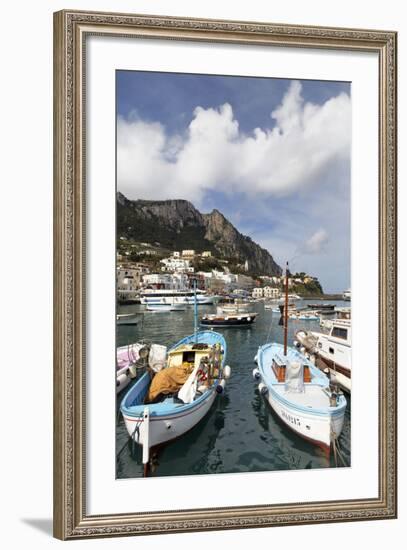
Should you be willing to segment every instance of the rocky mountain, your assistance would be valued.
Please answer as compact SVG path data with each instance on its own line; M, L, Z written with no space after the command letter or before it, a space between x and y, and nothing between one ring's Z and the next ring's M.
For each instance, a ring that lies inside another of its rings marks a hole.
M258 274L280 275L282 271L268 251L258 245L249 237L242 235L225 217L222 213L215 209L210 214L202 214L187 200L171 200L155 201L139 200L129 201L123 194L117 193L117 237L123 236L141 242L153 243L157 242L163 247L172 250L193 249L199 252L210 250L215 255L225 258L229 258L243 264L247 261L249 266L249 270Z

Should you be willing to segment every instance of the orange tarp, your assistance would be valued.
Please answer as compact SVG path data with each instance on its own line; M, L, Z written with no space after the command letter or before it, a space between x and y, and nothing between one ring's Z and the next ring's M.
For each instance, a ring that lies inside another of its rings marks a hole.
M145 403L153 402L160 394L167 394L176 393L186 381L193 370L194 366L193 364L185 363L181 366L177 366L165 368L157 373L152 380Z

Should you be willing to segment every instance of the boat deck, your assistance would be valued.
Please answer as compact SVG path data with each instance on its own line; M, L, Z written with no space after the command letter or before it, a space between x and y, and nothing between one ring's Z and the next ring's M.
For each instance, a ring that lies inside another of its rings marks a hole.
M273 385L273 390L277 392L282 397L289 400L290 402L300 406L312 409L318 409L329 408L330 404L330 401L328 396L319 385L309 384L304 384L304 392L299 393L293 392L287 392L285 388L285 383Z

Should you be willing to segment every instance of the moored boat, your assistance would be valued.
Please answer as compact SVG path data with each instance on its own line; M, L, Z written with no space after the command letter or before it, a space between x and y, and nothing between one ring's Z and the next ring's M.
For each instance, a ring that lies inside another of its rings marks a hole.
M347 289L349 290L344 291L342 297L343 300L346 301L351 301L351 289Z
M146 307L147 311L158 312L186 311L186 307L184 304L180 303L166 303L162 302L164 303L151 304L147 304Z
M173 303L177 303L187 305L211 305L216 304L220 298L219 296L209 294L205 291L197 289L186 289L181 290L169 289L152 289L148 288L141 291L140 296L141 305L158 305L170 301Z
M320 316L315 312L311 311L296 311L298 312L289 314L289 319L293 320L308 321L318 321L320 320Z
M232 314L230 315L241 313L248 313L251 305L248 301L244 301L239 299L235 299L232 303L228 303L217 306L217 313L227 315Z
M329 453L332 446L336 447L338 438L342 430L346 407L346 400L341 391L331 385L329 378L298 350L287 346L289 309L288 298L288 262L286 269L284 316L284 345L277 343L268 343L259 347L255 360L259 366L253 372L254 379L259 381L258 390L267 400L273 410L284 424L298 435L323 448Z
M128 313L130 314L117 314L116 317L116 324L119 325L125 325L136 326L138 323L137 318L137 314L133 313Z
M117 348L116 354L116 393L119 393L126 388L132 379L136 377L138 367L142 365L149 354L152 346L146 346L146 344L142 342L136 342Z
M226 366L226 341L222 335L213 331L199 331L182 339L169 349L165 360L155 371L151 368L141 376L128 392L121 403L121 410L128 433L135 442L143 447L143 463L147 465L149 458L149 449L159 444L167 442L184 434L196 425L208 412L218 394L223 392L227 379L230 375L230 367Z
M248 313L238 313L225 315L219 314L209 314L205 315L201 318L200 323L202 326L223 327L244 327L251 326L254 322L258 313L250 312Z
M275 343L260 346L257 355L258 368L254 372L255 379L259 381L259 391L267 400L273 410L284 424L297 434L329 452L342 430L346 406L346 400L343 394L334 390L330 385L329 378L309 361L303 354L293 348L288 348L285 355L283 345Z
M351 321L348 319L336 319L332 321L328 334L310 331L298 331L296 334L296 339L301 347L302 346L311 354L320 360L320 365L323 369L328 368L333 382L337 384L347 392L351 393Z

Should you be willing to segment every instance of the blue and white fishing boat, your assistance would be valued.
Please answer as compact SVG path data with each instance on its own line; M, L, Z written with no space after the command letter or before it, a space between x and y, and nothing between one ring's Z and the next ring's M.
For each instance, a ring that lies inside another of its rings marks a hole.
M297 349L287 347L288 308L285 306L284 327L284 345L277 343L267 343L259 348L255 359L258 366L253 372L254 379L259 382L259 391L267 400L273 410L284 424L297 434L329 452L331 448L336 442L342 430L346 406L346 400L342 392L330 384L330 379ZM286 292L288 288L288 277L287 275Z
M213 331L197 331L197 316L195 316L195 332L179 341L171 347L158 364L150 361L150 367L136 382L125 396L121 404L121 410L129 436L137 443L143 447L143 461L145 468L149 461L149 452L150 448L181 436L194 427L209 411L217 395L223 393L227 380L231 373L230 367L225 365L227 349L226 342L222 335ZM166 375L171 384L161 389L151 402L149 398L156 376L165 380ZM186 379L180 387L176 385L177 377L184 371Z
M259 383L259 391L266 399L279 418L294 432L313 443L318 445L329 451L331 446L341 433L343 425L346 406L346 400L343 394L331 388L329 378L301 353L293 348L288 348L285 355L283 345L275 343L260 346L257 357L258 368L254 370L254 377Z
M226 353L226 342L222 335L213 331L201 331L184 338L178 342L168 350L165 368L190 364L192 372L180 390L175 393L164 394L158 402L150 403L144 403L152 381L151 372L145 372L127 393L121 404L121 410L128 433L135 442L143 446L143 462L147 464L150 448L181 436L195 426L208 412L218 394L223 392L226 380L230 375L230 367L225 365Z

